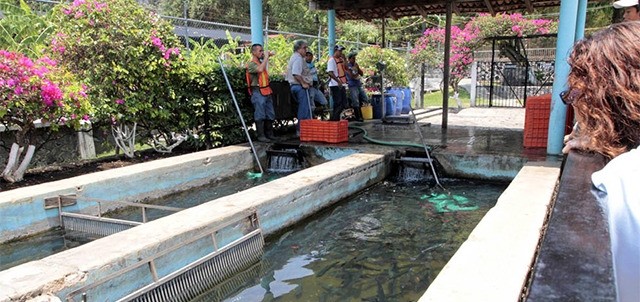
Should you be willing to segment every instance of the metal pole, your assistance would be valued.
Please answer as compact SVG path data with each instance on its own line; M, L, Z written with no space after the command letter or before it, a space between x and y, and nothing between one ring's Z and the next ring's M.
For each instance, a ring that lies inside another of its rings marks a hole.
M492 51L491 66L490 75L489 102L489 107L492 107L493 96L494 92L494 86L495 66L495 50L496 42L495 38L493 39L492 40Z
M265 173L262 167L254 145L250 136L246 125L239 106L232 88L225 70L223 62L221 57L218 57L219 64L224 76L226 83L231 95L238 114L242 124L243 128L256 160L261 173Z
M382 41L381 46L382 48L386 48L385 28L385 17L382 17L382 33L381 37Z
M452 12L452 2L447 2L446 6L446 15L444 55L444 68L443 83L444 81L443 99L442 128L445 129L448 127L448 105L449 93L450 71L450 54L451 34Z
M566 84L570 69L567 62L567 58L574 43L577 27L578 1L574 0L562 0L560 8L560 17L556 50L556 54L554 70L554 81L552 91L552 100L549 120L549 124L547 146L547 154L560 155L563 146L564 128L566 118L566 105L563 104L559 96L560 92L566 89ZM580 13L586 14L586 10Z
M425 71L425 65L423 62L421 65L421 72L419 90L419 106L420 108L424 108L424 91Z
M252 44L263 44L263 39L262 18L263 14L262 13L263 10L262 5L262 0L250 0L250 10L251 30Z
M332 9L327 11L328 25L328 46L329 56L333 56L334 51L333 47L334 48L336 44L335 25L335 10Z
M189 2L185 1L183 3L183 9L185 34L184 39L185 37L185 44L187 49L189 49L189 43L188 24L188 3Z

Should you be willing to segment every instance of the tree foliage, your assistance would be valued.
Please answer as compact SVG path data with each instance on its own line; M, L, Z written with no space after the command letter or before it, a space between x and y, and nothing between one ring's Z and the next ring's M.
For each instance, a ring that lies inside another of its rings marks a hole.
M40 16L31 10L31 9L24 1L0 0L0 12L2 12L2 18L0 18L0 49L26 54L28 56L32 58L38 58L45 46L45 42L54 29L46 16Z
M385 64L386 66L384 73L386 83L385 86L408 86L408 79L406 69L406 60L396 51L386 48L382 48L378 46L370 46L360 51L357 58L359 64L366 76L372 76L376 71L376 63L380 62Z
M115 122L138 122L170 119L173 108L169 107L176 99L174 80L183 71L184 65L181 55L181 45L173 32L173 27L153 13L148 12L132 0L76 0L73 2L60 5L54 9L56 30L51 42L51 53L67 68L88 82L90 87L88 93L96 109L96 116L100 119Z

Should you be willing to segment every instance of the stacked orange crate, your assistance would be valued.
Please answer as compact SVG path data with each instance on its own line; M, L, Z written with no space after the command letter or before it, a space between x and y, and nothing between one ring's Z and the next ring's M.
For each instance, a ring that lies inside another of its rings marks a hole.
M549 117L550 113L551 97L550 93L545 95L529 97L527 99L525 113L524 136L523 147L546 147L547 143Z
M300 121L300 141L312 141L332 143L348 142L348 123L346 120L336 121L322 121L314 119L309 119Z

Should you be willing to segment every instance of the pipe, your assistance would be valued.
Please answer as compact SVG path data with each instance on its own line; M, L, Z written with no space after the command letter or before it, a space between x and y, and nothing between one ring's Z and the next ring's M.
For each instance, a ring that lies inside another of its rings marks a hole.
M262 167L255 148L249 133L243 117L239 106L227 75L221 57L218 57L219 64L224 76L226 83L231 95L238 114L240 119L243 126L243 129L246 135L260 170L260 177L264 172Z

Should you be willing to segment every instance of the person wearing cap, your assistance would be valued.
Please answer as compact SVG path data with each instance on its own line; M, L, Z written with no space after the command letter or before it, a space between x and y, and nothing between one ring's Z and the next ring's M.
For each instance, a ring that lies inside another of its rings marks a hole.
M346 73L348 81L348 86L350 98L350 105L354 109L357 121L363 121L362 115L360 107L361 107L363 103L369 103L369 101L365 91L362 85L361 78L363 76L363 72L360 68L356 61L357 52L351 52L347 57L348 60L347 65L347 71Z
M312 52L307 51L305 55L305 60L310 71L312 76L313 82L311 88L310 86L309 91L311 98L311 104L314 109L316 103L317 103L323 106L327 106L327 101L322 91L320 91L320 87L317 68L315 66L313 59L314 57Z
M270 51L265 53L261 44L253 44L251 47L251 53L252 57L251 61L247 63L246 72L246 80L249 87L249 93L251 96L251 101L254 107L254 120L258 137L257 140L261 142L269 142L276 139L273 132L273 122L275 118L275 112L272 99L272 90L269 83L269 76L267 70L267 65L270 57L276 53Z
M297 116L298 122L296 126L297 131L296 132L299 136L300 124L301 120L312 118L311 113L310 94L308 90L311 87L313 80L311 73L304 59L308 46L306 40L295 40L293 48L293 53L287 65L286 79L289 83L291 92L298 104Z
M343 110L346 109L347 101L346 89L347 83L346 74L342 52L345 48L339 45L334 46L334 55L329 59L326 70L328 75L331 79L329 83L330 92L333 99L333 108L330 120L335 121L340 120L340 115Z
M614 8L619 9L624 9L623 17L624 21L640 21L640 6L638 0L620 0L613 3Z

